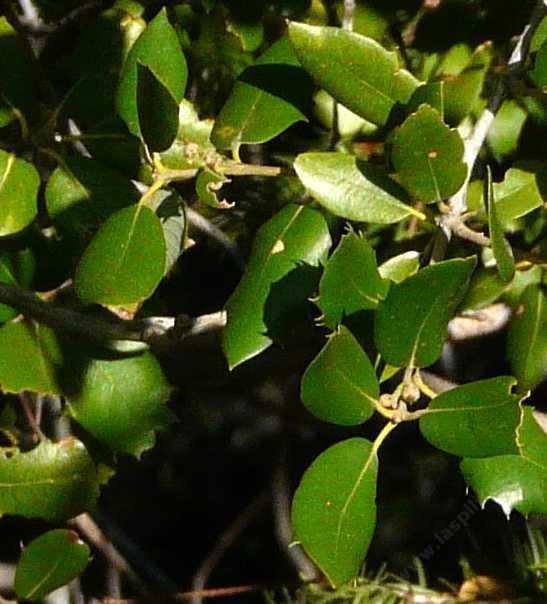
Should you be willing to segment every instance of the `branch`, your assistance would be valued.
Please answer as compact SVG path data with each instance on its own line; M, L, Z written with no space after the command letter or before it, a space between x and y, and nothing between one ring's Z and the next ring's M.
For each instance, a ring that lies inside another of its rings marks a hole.
M119 319L103 319L46 302L32 292L6 283L0 283L0 302L15 309L25 316L63 332L73 333L95 341L103 342L116 341L130 341L148 344L173 344L183 339L222 328L227 320L224 311L193 318L183 315L179 317L152 317L131 321L126 321Z
M356 5L356 0L344 0L343 9L344 7L342 25L343 29L350 31L353 31L353 24L354 16Z
M505 80L501 78L488 105L484 110L475 124L473 131L465 143L464 161L467 167L467 176L465 182L457 193L448 200L449 210L440 220L440 225L449 240L452 233L460 235L454 225L462 223L462 215L467 209L467 193L473 170L480 151L484 144L491 125L507 94L507 89ZM514 49L507 64L507 77L513 77L521 72L525 65L529 51L532 37L542 20L547 14L547 0L539 0L528 23L518 38ZM484 238L482 245L488 240Z

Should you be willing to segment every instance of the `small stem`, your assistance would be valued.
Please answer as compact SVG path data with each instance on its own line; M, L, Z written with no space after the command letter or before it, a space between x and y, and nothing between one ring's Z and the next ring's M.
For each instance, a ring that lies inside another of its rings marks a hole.
M382 429L374 441L372 450L375 455L385 440L389 435L398 425L397 423L389 422L388 421Z
M349 31L353 31L353 25L354 17L356 6L356 0L344 0L344 10L343 14L342 25L343 29Z
M422 380L421 374L418 368L414 375L414 382L421 392L431 399L435 398L438 394Z
M156 179L148 189L143 194L140 199L138 203L139 206L145 206L149 200L153 195L167 184L166 180L164 179L163 175Z

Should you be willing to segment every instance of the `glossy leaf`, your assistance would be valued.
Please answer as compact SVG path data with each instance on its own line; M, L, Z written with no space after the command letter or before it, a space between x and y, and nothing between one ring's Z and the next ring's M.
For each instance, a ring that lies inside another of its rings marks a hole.
M513 372L519 382L520 387L524 390L533 389L547 377L547 301L545 293L540 285L529 285L525 290L515 310L509 331L507 347L507 354Z
M371 442L361 438L353 438L334 445L321 454L306 471L294 496L292 507L292 519L294 539L301 543L307 553L323 572L334 587L338 586L357 577L374 532L376 513L376 484L378 465L377 454Z
M63 356L55 334L49 328L30 321L19 321L12 323L8 323L0 328L0 386L4 392L20 393L26 390L43 394L62 395L59 383L59 371L63 361Z
M95 503L99 494L99 482L94 463L82 443L73 437L59 442L43 441L30 451L9 453L0 449L0 514L14 514L30 518L40 518L52 521L66 520L90 509Z
M317 303L323 314L322 320L328 327L333 328L341 322L344 317L351 315L362 310L373 309L377 307L379 300L385 298L389 284L380 277L376 262L376 255L373 249L365 238L353 232L344 236L327 263L319 284L319 296Z
M384 360L390 364L398 366L412 365L416 367L424 367L432 364L439 358L446 335L447 326L463 296L468 286L469 280L476 263L475 258L449 260L431 265L400 283L392 285L385 301L381 303L376 314L374 333L376 345Z
M463 457L487 457L517 453L516 432L521 416L518 396L511 394L511 388L517 381L511 377L497 377L463 385L443 393L434 398L428 408L428 413L420 419L420 429L425 438L436 447L451 454Z
M515 271L515 264L512 250L510 245L504 235L502 226L498 218L497 211L497 206L494 195L490 172L489 170L486 186L488 205L489 229L492 250L496 263L497 270L503 281L508 282L513 278Z
M144 142L151 152L159 152L168 149L175 139L178 131L178 125L179 109L177 101L149 67L137 62L137 108L140 131Z
M16 569L14 588L18 597L26 600L37 601L56 589L70 582L84 571L90 559L90 548L80 540L77 533L71 530L63 529L56 529L47 532L32 541L24 548Z
M10 252L7 251L0 253L0 282L6 283L12 285L17 285L26 288L30 287L33 281L35 270L35 262L33 252L29 249L23 249ZM5 322L17 316L18 312L14 309L6 305L0 304L0 322Z
M463 459L461 467L466 482L475 490L482 504L491 499L499 504L508 517L514 508L525 514L533 512L547 514L547 468L539 466L522 457L515 455L504 455L481 459Z
M346 327L341 326L338 331L330 335L326 344L305 371L301 385L301 398L308 410L321 420L341 425L358 425L370 418L374 411L376 402L379 396L379 384L373 367L369 359L355 338Z
M271 46L253 65L246 68L239 77L230 96L217 117L211 137L212 142L220 149L237 148L240 144L263 143L273 138L298 121L308 121L303 111L310 104L312 87L309 78L300 65L286 37L284 37Z
M392 159L402 183L415 198L425 203L429 203L447 198L458 191L464 182L467 174L467 169L463 161L464 145L459 133L445 125L438 112L428 105L422 105L417 112L408 117L397 131L393 142Z
M162 9L151 22L133 45L124 65L117 93L116 102L118 112L128 126L130 132L136 136L141 136L138 106L138 72L137 63L146 66L153 75L162 85L177 104L181 102L185 91L188 73L185 59L181 49L177 35L167 18L166 10Z
M353 156L337 152L312 152L298 155L294 163L294 168L298 176L312 197L332 213L343 218L360 222L389 223L398 222L412 214L422 217L424 216L404 203L407 197L403 189L393 180L373 166L357 160Z
M530 162L518 165L508 170L502 182L493 184L494 194L496 201L496 211L498 218L504 226L513 220L524 216L535 209L542 206L543 202L542 191L545 187L545 179L544 174L545 168L543 164Z
M254 243L249 263L242 279L226 306L228 318L223 337L223 347L231 369L263 351L271 345L272 341L268 334L269 324L277 319L267 315L266 307L273 286L292 278L291 285L284 293L282 306L272 309L273 313L291 315L292 309L305 303L312 293L309 289L308 280L295 279L305 268L316 266L325 259L326 254L332 243L326 221L319 212L302 206L288 205L258 230Z
M301 64L310 73L317 83L337 100L358 115L377 125L385 125L393 108L398 104L406 104L419 82L411 74L400 67L395 53L388 51L372 39L339 28L314 26L292 22L289 26L289 37Z
M80 236L88 235L101 225L113 212L136 202L139 196L136 188L127 178L96 160L80 156L64 158L63 164L55 169L48 181L45 193L47 211L54 224L62 230Z
M37 196L40 183L40 177L35 167L31 164L6 151L0 150L0 236L12 235L22 230L33 221L37 213Z
M149 207L139 205L125 208L113 214L101 228L84 253L77 268L74 283L78 295L83 302L117 306L139 303L151 295L164 275L166 259L166 248L162 227L159 219Z
M158 362L150 352L144 352L133 356L95 355L79 358L75 352L73 362L82 366L73 372L78 378L66 394L71 415L90 433L99 441L114 451L123 452L138 456L145 450L151 448L155 442L154 431L165 430L173 420L167 404L171 389L165 378Z
M410 276L414 274L418 271L420 262L419 257L419 253L415 251L409 251L392 257L378 267L379 273L383 279L387 279L396 283L400 283Z

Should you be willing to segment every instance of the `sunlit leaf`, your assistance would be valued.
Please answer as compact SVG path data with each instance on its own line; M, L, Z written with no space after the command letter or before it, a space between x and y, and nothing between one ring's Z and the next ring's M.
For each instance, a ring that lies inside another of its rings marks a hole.
M421 270L400 283L392 285L386 298L379 306L376 316L374 331L376 345L382 356L389 364L399 366L411 364L417 367L424 367L433 363L439 358L446 335L447 326L466 291L477 260L473 257L466 259L455 259L437 263Z
M353 438L334 445L321 454L306 471L294 496L292 507L292 521L295 540L301 543L307 553L323 572L334 587L357 577L374 532L376 513L376 482L378 466L377 454L371 442L361 438Z
M408 101L418 82L411 74L400 67L395 53L388 51L372 39L339 28L314 26L293 22L289 26L289 37L300 62L320 86L350 110L367 120L379 125L385 124L393 108Z
M99 482L94 463L82 443L73 437L59 442L44 441L28 452L9 452L0 450L0 514L14 514L30 518L41 518L53 521L65 520L86 511L95 504L99 494Z
M322 205L334 214L347 219L361 222L388 223L398 222L412 214L424 217L411 207L405 204L407 197L404 190L395 182L377 168L364 162L360 162L353 156L337 152L311 152L298 155L294 163L294 169L309 193Z

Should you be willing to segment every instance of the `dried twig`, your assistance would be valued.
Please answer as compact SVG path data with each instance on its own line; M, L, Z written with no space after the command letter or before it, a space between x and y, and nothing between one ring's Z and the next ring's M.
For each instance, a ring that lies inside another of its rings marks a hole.
M187 598L194 604L202 604L204 591L205 586L216 566L240 535L250 523L263 509L269 501L269 492L265 490L252 500L242 512L237 517L231 525L222 533L212 549L200 565L194 576L192 583L193 594Z

